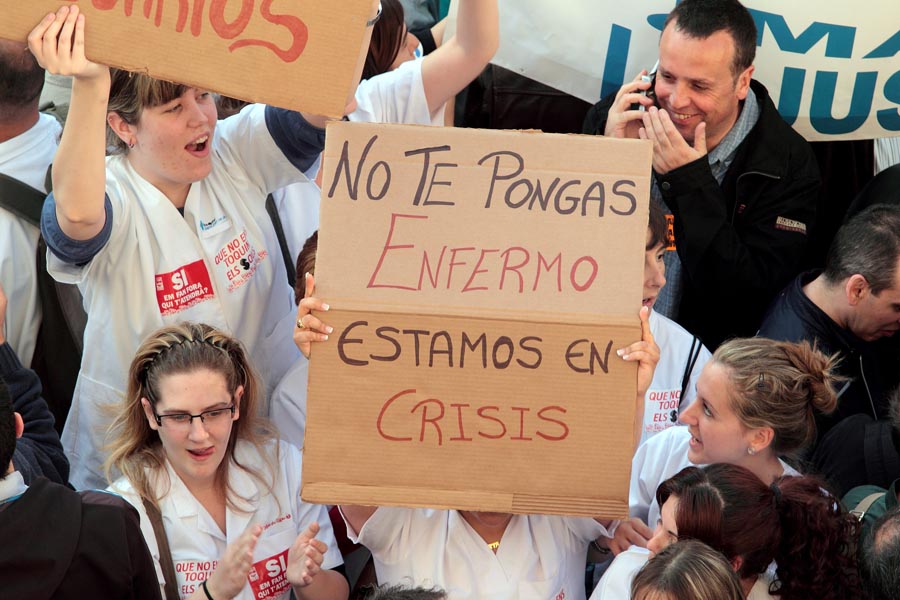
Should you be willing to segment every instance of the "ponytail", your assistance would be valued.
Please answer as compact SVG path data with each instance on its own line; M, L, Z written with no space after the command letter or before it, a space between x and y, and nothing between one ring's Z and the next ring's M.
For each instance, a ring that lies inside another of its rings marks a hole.
M770 488L781 526L781 542L775 556L777 581L771 586L783 600L798 600L812 598L819 600L849 600L862 597L861 584L858 572L856 545L858 537L858 521L843 509L835 498L823 490L819 481L815 478L785 476L776 481Z

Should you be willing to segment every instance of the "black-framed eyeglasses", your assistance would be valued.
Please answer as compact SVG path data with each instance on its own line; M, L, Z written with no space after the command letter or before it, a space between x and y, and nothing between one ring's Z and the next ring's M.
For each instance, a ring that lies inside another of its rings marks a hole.
M198 417L205 426L214 426L233 419L236 407L233 403L226 407L207 410L195 415L188 413L175 413L159 415L155 410L155 406L151 405L151 409L158 425L163 426L164 422L169 428L186 430L190 428L194 419Z

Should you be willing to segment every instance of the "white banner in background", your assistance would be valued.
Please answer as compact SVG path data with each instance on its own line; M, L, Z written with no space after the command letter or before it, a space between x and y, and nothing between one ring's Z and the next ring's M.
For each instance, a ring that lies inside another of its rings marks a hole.
M809 140L861 139L900 135L900 5L897 0L864 0L858 3L829 0L747 0L745 4L755 19L759 33L755 78L766 86L783 117ZM659 34L666 15L677 3L673 0L500 0L501 47L493 62L593 103L656 62Z

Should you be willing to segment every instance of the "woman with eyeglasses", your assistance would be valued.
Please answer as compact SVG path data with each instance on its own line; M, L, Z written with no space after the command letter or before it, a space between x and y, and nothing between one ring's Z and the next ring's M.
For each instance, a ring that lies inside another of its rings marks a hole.
M256 416L260 397L259 383L240 342L205 324L184 323L160 329L142 343L130 366L127 395L113 424L107 475L115 468L124 475L109 488L129 500L140 513L142 530L157 566L160 585L167 599L287 598L292 590L298 599L347 599L348 585L342 574L331 569L342 564L325 507L304 503L300 498L301 453L291 445L277 440Z

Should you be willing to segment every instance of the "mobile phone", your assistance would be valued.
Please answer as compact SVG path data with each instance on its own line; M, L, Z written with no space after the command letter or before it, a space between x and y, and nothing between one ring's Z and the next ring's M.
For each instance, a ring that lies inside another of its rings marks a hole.
M650 87L647 90L640 92L644 95L652 99L655 105L656 103L655 84L656 76L659 65L659 60L657 60L651 71L647 74L642 76L642 81L651 83ZM640 111L644 111L645 107L642 104L638 106Z

